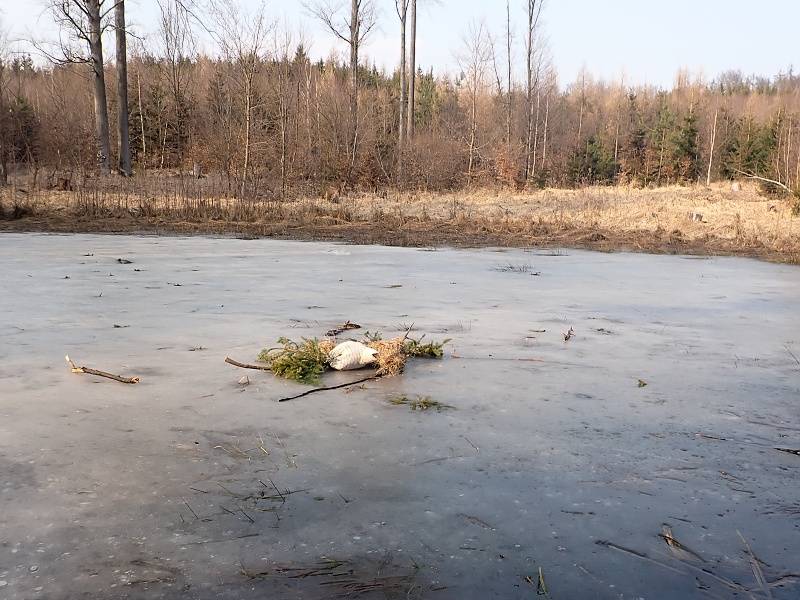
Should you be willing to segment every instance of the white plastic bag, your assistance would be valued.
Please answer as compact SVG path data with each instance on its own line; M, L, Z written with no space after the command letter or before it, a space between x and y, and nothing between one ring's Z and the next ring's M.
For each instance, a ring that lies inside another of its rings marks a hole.
M329 354L331 368L338 370L349 370L362 368L374 361L374 356L378 352L359 342L351 341L346 341L339 344L332 349Z

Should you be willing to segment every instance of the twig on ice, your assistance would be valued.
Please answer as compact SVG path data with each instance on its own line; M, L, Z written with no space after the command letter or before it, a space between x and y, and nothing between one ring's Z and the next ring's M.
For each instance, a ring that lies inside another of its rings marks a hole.
M269 366L261 365L255 365L242 363L234 360L230 358L226 357L225 362L241 368L246 368L259 370L263 371L267 371L271 370Z
M70 364L72 372L85 373L109 378L123 383L127 383L131 384L139 382L139 377L127 378L101 371L81 366L76 366L67 355L65 360Z

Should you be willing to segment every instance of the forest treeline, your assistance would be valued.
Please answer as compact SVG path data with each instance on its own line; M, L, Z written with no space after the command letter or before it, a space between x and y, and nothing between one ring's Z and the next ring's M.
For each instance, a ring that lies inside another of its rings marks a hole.
M504 69L487 49L479 30L462 51L458 75L416 69L412 136L400 145L401 75L359 64L357 114L353 123L350 66L341 56L312 61L301 43L281 49L220 57L174 53L138 53L128 59L130 149L136 174L155 171L214 174L225 181L231 196L276 197L323 192L326 188L455 190L471 186L494 185L517 189L567 186L629 184L637 186L702 183L756 176L796 189L800 186L800 77L789 71L771 78L745 77L739 72L724 73L708 84L679 75L671 91L595 80L588 74L560 90L552 69L537 70L528 86L497 75ZM4 184L12 172L34 173L44 186L64 177L77 182L96 175L98 161L90 74L86 64L54 64L43 69L24 56L0 61L0 178ZM116 86L116 66L106 63L106 86ZM109 92L109 113L116 114L115 95Z

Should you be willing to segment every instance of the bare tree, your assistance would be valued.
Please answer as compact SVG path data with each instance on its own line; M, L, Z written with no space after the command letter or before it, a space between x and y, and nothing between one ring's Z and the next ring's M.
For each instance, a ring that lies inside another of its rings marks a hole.
M118 142L118 172L124 176L132 176L128 112L127 51L127 33L126 29L124 0L117 0L115 7L116 62L118 82L117 87L117 120Z
M182 163L185 156L185 140L187 133L188 104L187 91L190 69L190 60L195 52L195 39L192 23L193 0L178 1L172 0L158 0L160 15L158 34L158 50L165 59L159 63L161 73L166 81L172 106L167 124L174 128L179 159Z
M50 0L48 8L60 29L58 48L59 55L45 50L48 57L56 62L86 63L90 66L92 77L92 89L94 101L95 128L98 151L99 170L101 174L110 174L110 148L108 111L106 94L102 38L102 34L109 25L108 18L116 3L109 7L105 0ZM88 56L81 47L84 43L88 51ZM42 50L42 44L36 44Z
M350 17L342 16L345 6L344 0L316 0L305 4L305 8L321 21L326 28L336 37L345 42L350 47L350 73L351 77L350 94L350 116L348 145L349 161L349 167L348 178L352 176L357 154L358 134L358 93L359 85L358 68L360 48L377 22L377 11L375 0L350 0Z
M274 32L272 53L275 58L267 81L277 103L277 120L279 140L280 163L280 188L282 197L286 194L287 186L296 157L291 151L291 144L296 149L299 136L300 118L300 101L302 82L307 78L308 62L305 52L305 43L301 35L296 44L290 24L286 22Z
M525 176L526 180L534 175L536 156L536 143L537 139L535 128L539 121L538 114L540 107L540 91L539 86L541 70L537 54L539 24L544 0L527 0L526 14L527 18L526 37L526 126L525 149Z
M243 156L240 194L243 199L246 194L248 176L251 166L253 123L253 112L256 107L256 76L262 64L262 56L268 35L275 25L267 19L263 1L254 13L246 13L232 0L216 0L210 7L209 11L214 22L215 29L209 31L224 54L234 65L234 81L241 91L244 103L243 116L244 125L243 138Z
M479 149L478 138L478 105L480 97L486 86L488 64L492 57L492 44L484 21L470 23L467 33L464 37L462 51L455 57L465 79L468 101L469 122L467 139L468 147L468 165L467 176L468 182L472 181Z
M505 73L501 74L499 62L501 57L496 48L496 40L491 38L490 42L492 47L492 58L496 87L496 93L504 108L505 116L505 130L504 139L507 149L510 149L513 111L513 54L512 48L514 35L511 23L510 0L506 0L505 47Z

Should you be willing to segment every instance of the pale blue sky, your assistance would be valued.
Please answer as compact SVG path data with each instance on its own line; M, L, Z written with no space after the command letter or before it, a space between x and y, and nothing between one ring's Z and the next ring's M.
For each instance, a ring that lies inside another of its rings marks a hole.
M800 0L673 0L615 0L606 2L583 0L545 0L542 32L547 36L561 86L574 82L582 66L594 77L618 81L623 75L628 84L650 84L670 88L679 69L685 69L710 81L724 70L738 69L746 73L770 77L794 64L800 71L800 37L796 32L800 19ZM426 69L432 66L437 73L457 71L453 55L458 49L471 20L484 18L493 35L503 38L505 25L505 0L443 0L438 4L419 0L418 64ZM373 34L363 52L380 67L393 68L398 59L398 24L393 0L376 0L382 11L379 28ZM51 26L47 16L39 18L43 4L38 0L3 0L0 18L11 39L25 37L26 31L45 32ZM267 3L267 12L276 17L285 17L311 39L313 55L325 55L334 43L302 9L300 0L273 0ZM156 0L127 0L128 20L141 24L141 31L155 26ZM525 0L511 0L512 20L518 27L518 57L521 64L523 53L521 45ZM256 4L256 0L238 0L246 4Z

